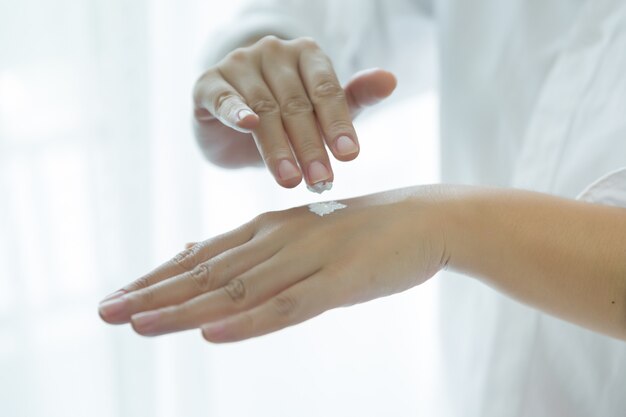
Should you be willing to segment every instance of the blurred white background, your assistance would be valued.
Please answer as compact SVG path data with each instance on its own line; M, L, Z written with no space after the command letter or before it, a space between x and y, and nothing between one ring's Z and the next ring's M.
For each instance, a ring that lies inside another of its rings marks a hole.
M348 309L338 309L285 331L233 345L210 346L195 331L148 340L133 333L127 327L106 326L97 316L97 303L102 297L180 251L186 242L203 239L241 224L262 211L274 210L324 199L335 199L437 180L436 96L432 93L401 99L361 118L357 125L363 149L357 161L335 165L335 189L319 197L302 188L281 190L264 170L225 171L208 165L196 147L190 128L190 91L200 71L201 53L214 26L231 18L239 6L238 1L162 0L109 1L87 0L0 0L0 415L8 417L149 416L399 416L428 415L436 382L437 358L432 314L436 289L433 282L408 292Z

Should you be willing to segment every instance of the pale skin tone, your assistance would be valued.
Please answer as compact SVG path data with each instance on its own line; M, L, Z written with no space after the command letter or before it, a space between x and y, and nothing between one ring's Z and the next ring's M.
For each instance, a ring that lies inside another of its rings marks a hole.
M163 265L106 298L99 308L102 319L113 324L131 323L135 331L146 336L200 328L205 339L216 343L237 341L270 333L306 320L334 308L359 303L400 292L425 282L443 268L460 271L485 283L522 302L575 324L626 341L626 209L596 205L525 191L440 184L407 188L343 201L348 207L321 218L303 207L263 214L233 231L193 245ZM283 41L271 37L237 51L201 77L195 91L198 138L206 154L222 165L235 166L255 165L262 159L280 186L293 187L303 179L312 185L307 166L316 160L330 168L330 155L344 161L355 157L359 151L342 155L336 148L337 139L344 136L357 140L350 120L364 107L388 96L396 85L392 75L380 69L357 75L344 87L331 86L329 59L309 40ZM274 63L284 79L300 76L300 85L294 81L272 84L265 75L265 61ZM313 104L301 107L302 112L283 111L280 97L306 97ZM276 98L277 107L267 114L255 95L265 92ZM287 181L281 177L280 162L286 160L295 165L299 175ZM301 68L303 51L308 51L311 74L304 74ZM238 120L236 115L251 108L257 111ZM333 91L322 97L311 98L313 91ZM316 80L325 84L325 88L315 89ZM246 69L237 69L237 62L245 65ZM228 80L218 75L228 73Z

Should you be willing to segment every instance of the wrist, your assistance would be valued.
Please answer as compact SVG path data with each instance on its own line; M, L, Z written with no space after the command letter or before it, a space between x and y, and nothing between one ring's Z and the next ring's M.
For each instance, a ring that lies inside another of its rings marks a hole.
M432 226L431 233L440 251L440 269L447 269L477 277L481 275L481 267L492 260L486 259L485 252L487 244L497 238L492 226L499 215L490 204L490 196L494 194L494 190L479 187L443 184L428 187L428 214L424 217Z
M523 214L519 212L520 199L515 190L473 186L443 186L447 188L440 208L442 219L442 227L447 257L447 269L473 277L505 292L509 291L510 283L505 278L504 272L512 270L521 270L524 266L523 256L511 256L511 246L514 242L522 240L528 233L528 221L522 221Z
M415 228L412 233L415 238L424 241L429 249L428 262L433 274L443 269L448 269L451 258L451 247L456 229L450 226L451 218L456 215L453 208L454 202L458 197L456 187L444 184L416 186L407 201L414 221Z

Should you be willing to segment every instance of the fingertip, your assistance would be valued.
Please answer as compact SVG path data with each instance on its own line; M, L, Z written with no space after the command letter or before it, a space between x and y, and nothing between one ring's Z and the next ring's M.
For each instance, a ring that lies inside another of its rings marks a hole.
M336 158L341 161L349 161L353 160L359 155L360 149L358 142L350 137L346 135L342 135L336 139L333 145L333 152Z
M302 176L300 171L294 163L288 159L282 159L278 164L276 168L276 173L275 177L278 184L285 188L293 188L300 184L302 180Z
M146 336L155 336L158 334L157 329L158 324L161 317L161 312L158 310L152 310L154 311L149 311L137 313L132 316L130 322L132 327L135 332L141 335Z
M321 194L322 192L331 190L334 178L334 174L328 163L317 160L315 160L308 165L307 174L307 188L311 191Z
M110 324L122 324L128 321L126 312L128 305L128 301L124 298L116 298L101 302L98 309L99 314L102 320Z
M379 68L375 68L358 72L352 78L346 86L348 96L351 101L351 105L356 108L372 105L391 95L397 86L397 78L393 73Z
M205 325L201 328L201 333L203 338L207 341L211 343L223 343L227 341L227 337L226 332L227 327L224 322L218 322Z
M381 77L380 81L381 93L381 97L387 97L396 89L398 82L397 78L394 74L390 72L385 70L381 70Z
M302 182L302 178L300 175L300 177L290 180L286 181L282 180L277 180L277 183L284 188L291 189L296 187Z
M391 72L381 69L375 69L367 74L366 81L372 95L377 98L380 99L388 97L394 91L397 86L397 77Z
M359 153L359 151L349 155L335 155L336 159L341 162L349 162L354 160L358 157Z
M208 334L208 331L207 333L203 327L201 330L201 335L202 337L206 342L215 343L211 336L211 335Z
M255 128L258 124L260 120L259 116L250 110L248 109L241 109L237 114L237 119L236 123L237 127L242 129L251 130Z

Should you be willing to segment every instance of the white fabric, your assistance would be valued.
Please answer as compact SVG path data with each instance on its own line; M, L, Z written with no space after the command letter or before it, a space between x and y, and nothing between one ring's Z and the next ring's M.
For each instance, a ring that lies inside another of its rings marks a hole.
M587 187L576 199L592 203L600 203L605 205L609 205L621 207L626 207L626 167L610 173L606 175Z
M395 20L413 19L418 26L426 10L431 10L437 27L440 71L441 129L443 179L448 182L510 186L540 191L573 198L599 178L626 165L626 4L620 0L558 0L547 2L520 0L485 0L478 2L439 0L428 6L416 1L358 1L364 15L352 15L336 2L319 2L263 0L245 16L248 20L261 8L266 18L264 30L281 32L281 21L290 21L288 35L313 35L333 58L343 74L369 64L386 67L388 57L397 61L420 54L396 39L383 37ZM438 416L463 417L570 417L623 415L626 408L626 344L557 319L520 304L468 278L449 274L441 277L441 331L446 381ZM626 176L620 170L585 193L595 202L625 205ZM358 46L344 39L365 39ZM234 46L225 39L224 49Z

